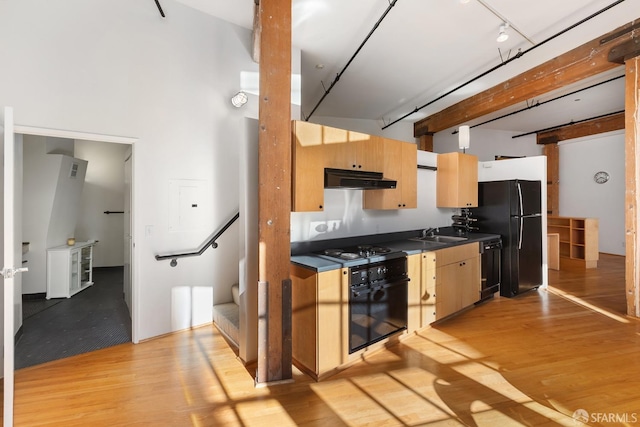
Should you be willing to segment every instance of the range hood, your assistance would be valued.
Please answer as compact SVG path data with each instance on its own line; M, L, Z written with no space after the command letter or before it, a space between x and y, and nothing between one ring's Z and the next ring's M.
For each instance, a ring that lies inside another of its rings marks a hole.
M325 168L324 183L324 188L333 189L395 189L398 181L384 178L382 173L378 172L349 170L328 168Z

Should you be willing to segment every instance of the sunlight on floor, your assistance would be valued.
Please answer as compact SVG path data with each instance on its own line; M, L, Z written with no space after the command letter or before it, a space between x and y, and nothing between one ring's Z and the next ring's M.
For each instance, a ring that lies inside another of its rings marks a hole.
M473 347L441 331L431 329L422 339L404 341L403 345L419 354L421 366L374 373L347 379L332 380L311 384L311 388L348 426L371 425L436 425L440 424L520 426L529 424L518 420L535 420L541 423L555 423L568 426L574 425L574 420L569 416L540 404L511 384L501 373L498 366L483 362L484 356ZM373 357L368 361L372 365L385 364ZM478 396L483 396L483 400L477 400Z
M566 292L556 288L549 286L549 291L561 297L584 307L588 309L598 313L606 316L614 320L618 321L622 323L631 323L628 319L601 308L589 303L578 297L572 295Z
M292 420L280 403L275 399L260 400L236 404L236 411L241 421L242 425L247 426L262 426L295 427L296 423Z

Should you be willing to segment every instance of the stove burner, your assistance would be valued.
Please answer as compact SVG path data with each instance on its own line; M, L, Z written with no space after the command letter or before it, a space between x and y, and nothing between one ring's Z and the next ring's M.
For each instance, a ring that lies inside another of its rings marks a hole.
M341 259L352 260L369 257L377 255L392 253L394 251L389 248L371 245L359 245L342 249L326 249L320 252L321 254Z
M340 257L340 256L344 251L340 249L326 249L325 251L324 249L324 254L327 255L336 257Z

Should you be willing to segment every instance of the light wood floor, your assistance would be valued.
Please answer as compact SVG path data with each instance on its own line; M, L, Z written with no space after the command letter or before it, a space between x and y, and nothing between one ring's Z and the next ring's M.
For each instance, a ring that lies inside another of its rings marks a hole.
M629 426L640 422L640 322L624 317L624 258L604 256L597 271L551 272L551 282L557 290L532 292L513 299L496 298L457 317L417 334L318 384L294 369L294 383L255 389L251 370L244 367L214 327L208 326L135 345L128 344L16 371L15 425L20 426L294 426L389 426L446 425L495 426L526 425L536 426L575 425L572 414L582 408L592 417L613 416L626 417ZM604 422L600 425L623 425Z

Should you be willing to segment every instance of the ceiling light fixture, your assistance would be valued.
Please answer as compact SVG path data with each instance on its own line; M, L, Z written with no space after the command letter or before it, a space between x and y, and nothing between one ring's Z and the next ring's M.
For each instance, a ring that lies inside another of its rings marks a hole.
M240 91L231 98L231 101L233 105L237 108L239 108L246 104L248 100L248 97L245 92L241 91Z
M499 34L496 40L496 41L501 43L502 42L506 41L509 37L509 35L505 31L509 28L509 24L506 22L501 25L499 30Z
M458 128L458 135L459 149L463 150L463 153L467 152L466 151L470 146L470 127L467 125L463 125Z

